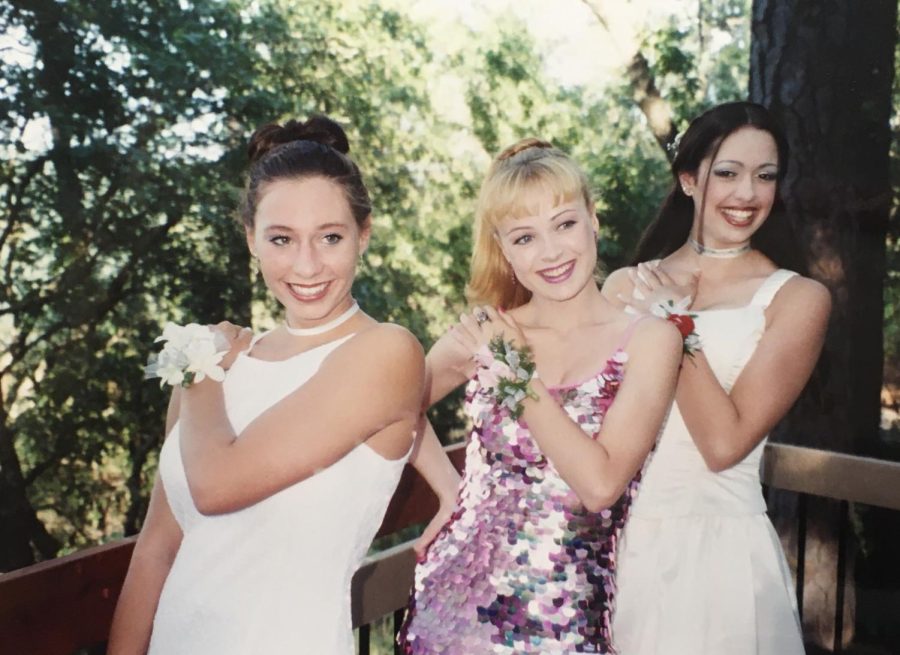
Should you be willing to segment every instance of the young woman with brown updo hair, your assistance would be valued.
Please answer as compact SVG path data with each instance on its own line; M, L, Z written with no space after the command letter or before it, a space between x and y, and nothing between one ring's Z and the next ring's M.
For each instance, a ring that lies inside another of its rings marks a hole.
M546 142L527 138L499 154L488 171L479 195L469 295L475 309L444 335L428 354L427 402L432 404L463 383L466 387L466 411L472 423L460 489L430 431L412 460L444 501L442 509L417 546L421 554L408 616L399 640L407 654L443 653L447 655L615 652L609 626L615 597L615 546L640 479L640 472L670 405L682 343L676 327L658 318L634 319L601 295L595 279L598 223L586 176L572 159Z
M162 655L353 654L349 598L351 578L378 528L412 446L422 399L425 358L415 337L400 327L378 322L361 312L350 294L357 263L369 240L371 204L358 167L348 156L348 140L339 125L322 116L305 122L263 126L251 136L249 177L243 219L248 245L270 292L285 309L284 325L255 336L226 322L215 326L232 344L221 366L228 370L222 384L207 378L173 395L167 422L168 437L161 451L159 473L114 618L108 651L114 655L149 652Z

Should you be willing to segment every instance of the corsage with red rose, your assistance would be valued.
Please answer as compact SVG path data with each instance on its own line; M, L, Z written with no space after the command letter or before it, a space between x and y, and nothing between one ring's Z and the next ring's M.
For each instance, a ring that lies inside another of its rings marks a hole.
M686 297L677 302L670 300L663 302L659 302L651 306L650 312L672 323L678 328L683 340L683 354L692 357L702 346L694 321L696 314L688 313L688 308L691 302L691 297Z

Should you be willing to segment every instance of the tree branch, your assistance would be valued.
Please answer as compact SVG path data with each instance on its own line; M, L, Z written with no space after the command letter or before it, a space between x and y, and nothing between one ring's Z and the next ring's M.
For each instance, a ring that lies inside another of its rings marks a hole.
M636 43L637 25L631 24L618 26L614 29L600 7L600 0L582 0L583 4L588 7L600 25L607 33L618 51L630 59L626 69L634 101L644 115L655 139L662 149L665 156L670 162L674 157L674 144L677 133L673 118L673 112L670 105L661 95L655 83L655 79L648 62L638 46L632 46L629 52L625 52L618 35L625 31L631 34L630 42Z

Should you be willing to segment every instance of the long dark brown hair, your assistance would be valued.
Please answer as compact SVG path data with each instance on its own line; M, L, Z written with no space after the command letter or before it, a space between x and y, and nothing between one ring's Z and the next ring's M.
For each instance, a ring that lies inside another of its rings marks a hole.
M775 141L778 153L778 188L770 215L751 238L751 245L772 260L776 265L806 275L806 266L780 193L780 184L787 166L788 148L783 131L769 111L761 105L748 102L732 102L719 105L705 112L693 120L681 138L671 165L673 184L656 217L643 232L632 261L633 264L667 256L686 243L693 223L694 202L682 189L679 176L685 173L697 176L702 161L709 157L713 162L724 139L739 129L749 126L769 133Z

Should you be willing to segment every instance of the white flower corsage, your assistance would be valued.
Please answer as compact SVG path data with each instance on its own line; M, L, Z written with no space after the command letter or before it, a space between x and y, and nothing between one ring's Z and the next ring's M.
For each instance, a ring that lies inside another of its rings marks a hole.
M513 419L518 419L524 410L523 403L526 397L537 398L536 394L527 386L536 375L535 366L530 349L526 346L518 349L510 342L497 335L488 344L484 345L475 353L474 358L479 365L478 378L482 388L491 395L499 406L508 410Z
M225 371L219 364L230 348L226 336L203 325L192 323L183 326L167 322L161 336L157 337L154 342L166 342L160 353L150 355L147 365L144 369L145 379L160 378L160 387L166 385L187 387L196 382L200 382L207 376L220 383L225 377Z

